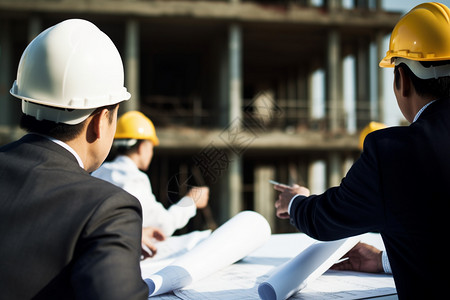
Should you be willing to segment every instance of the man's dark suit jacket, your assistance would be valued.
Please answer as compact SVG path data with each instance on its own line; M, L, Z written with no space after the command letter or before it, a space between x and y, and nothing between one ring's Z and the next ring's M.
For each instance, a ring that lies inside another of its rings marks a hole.
M121 189L106 182L93 177L79 166L74 156L67 150L46 138L37 135L29 134L18 141L0 148L0 298L5 299L122 299L147 299L148 289L140 274L141 224L141 209L138 200Z
M315 238L323 240L333 240L372 231L381 233L391 265L399 298L410 299L433 299L433 295L439 297L447 292L447 280L450 260L444 246L449 228L448 205L450 198L450 99L435 101L425 109L416 122L404 127L393 127L373 132L367 136L361 157L357 160L339 186L327 190L324 194L307 197L297 196L293 202L290 210L291 222L300 230Z

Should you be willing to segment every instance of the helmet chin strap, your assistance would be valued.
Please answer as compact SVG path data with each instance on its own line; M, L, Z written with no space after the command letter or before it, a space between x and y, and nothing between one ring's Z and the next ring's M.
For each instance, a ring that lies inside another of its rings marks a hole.
M402 58L395 58L394 61L395 65L397 66L402 63L406 64L410 69L418 78L423 79L437 79L437 78L450 76L450 64L435 66L425 67L418 61Z

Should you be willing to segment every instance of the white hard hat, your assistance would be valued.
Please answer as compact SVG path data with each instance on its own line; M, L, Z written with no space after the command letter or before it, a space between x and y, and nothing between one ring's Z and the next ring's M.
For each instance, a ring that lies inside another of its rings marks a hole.
M121 58L117 49L109 37L89 21L78 19L69 19L47 29L38 35L27 47L21 57L18 68L17 77L10 91L12 95L22 100L22 109L23 113L34 116L39 120L43 119L68 124L77 124L85 120L96 108L114 104L130 99L130 95L124 85L124 72Z

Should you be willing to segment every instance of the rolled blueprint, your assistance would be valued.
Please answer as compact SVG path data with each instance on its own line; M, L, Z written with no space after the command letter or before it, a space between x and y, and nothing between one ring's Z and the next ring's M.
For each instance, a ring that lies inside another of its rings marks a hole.
M195 281L205 277L232 264L246 256L267 242L271 234L270 226L264 217L253 211L244 211L239 213L225 223L217 229L206 239L200 243L191 250L181 256L172 263L166 267L144 279L149 288L149 296L159 295L186 286Z
M258 286L258 294L262 300L283 300L288 298L300 290L307 286L308 283L316 279L327 270L352 248L355 246L360 239L360 235L348 238L329 242L316 242L304 250L299 254L280 267L266 280Z

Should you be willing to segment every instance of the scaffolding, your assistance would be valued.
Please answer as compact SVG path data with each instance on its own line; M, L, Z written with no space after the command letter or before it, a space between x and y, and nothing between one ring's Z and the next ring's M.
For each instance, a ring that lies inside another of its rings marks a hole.
M211 216L218 225L243 209L253 209L262 213L271 223L274 233L292 230L286 222L276 220L273 209L275 194L266 180L274 179L288 183L302 183L318 191L338 184L352 163L359 155L357 131L373 120L384 121L382 71L373 71L384 52L382 41L400 18L400 14L382 11L381 1L354 1L353 7L345 8L340 0L328 0L317 6L306 0L278 1L237 0L223 1L197 1L89 0L79 1L57 0L0 0L0 143L7 143L20 135L17 125L20 114L20 101L12 99L8 91L15 77L15 71L21 54L31 39L44 29L68 18L82 18L90 20L111 37L121 53L125 68L125 84L133 98L121 105L121 111L140 110L150 117L156 126L161 145L155 149L155 157L148 172L157 198L166 205L171 205L168 193L172 178L182 175L198 184L205 183L211 186L210 214L199 214L186 230L208 226ZM351 110L344 105L344 87L351 77L355 97ZM349 56L352 60L350 78L344 73L343 63Z

